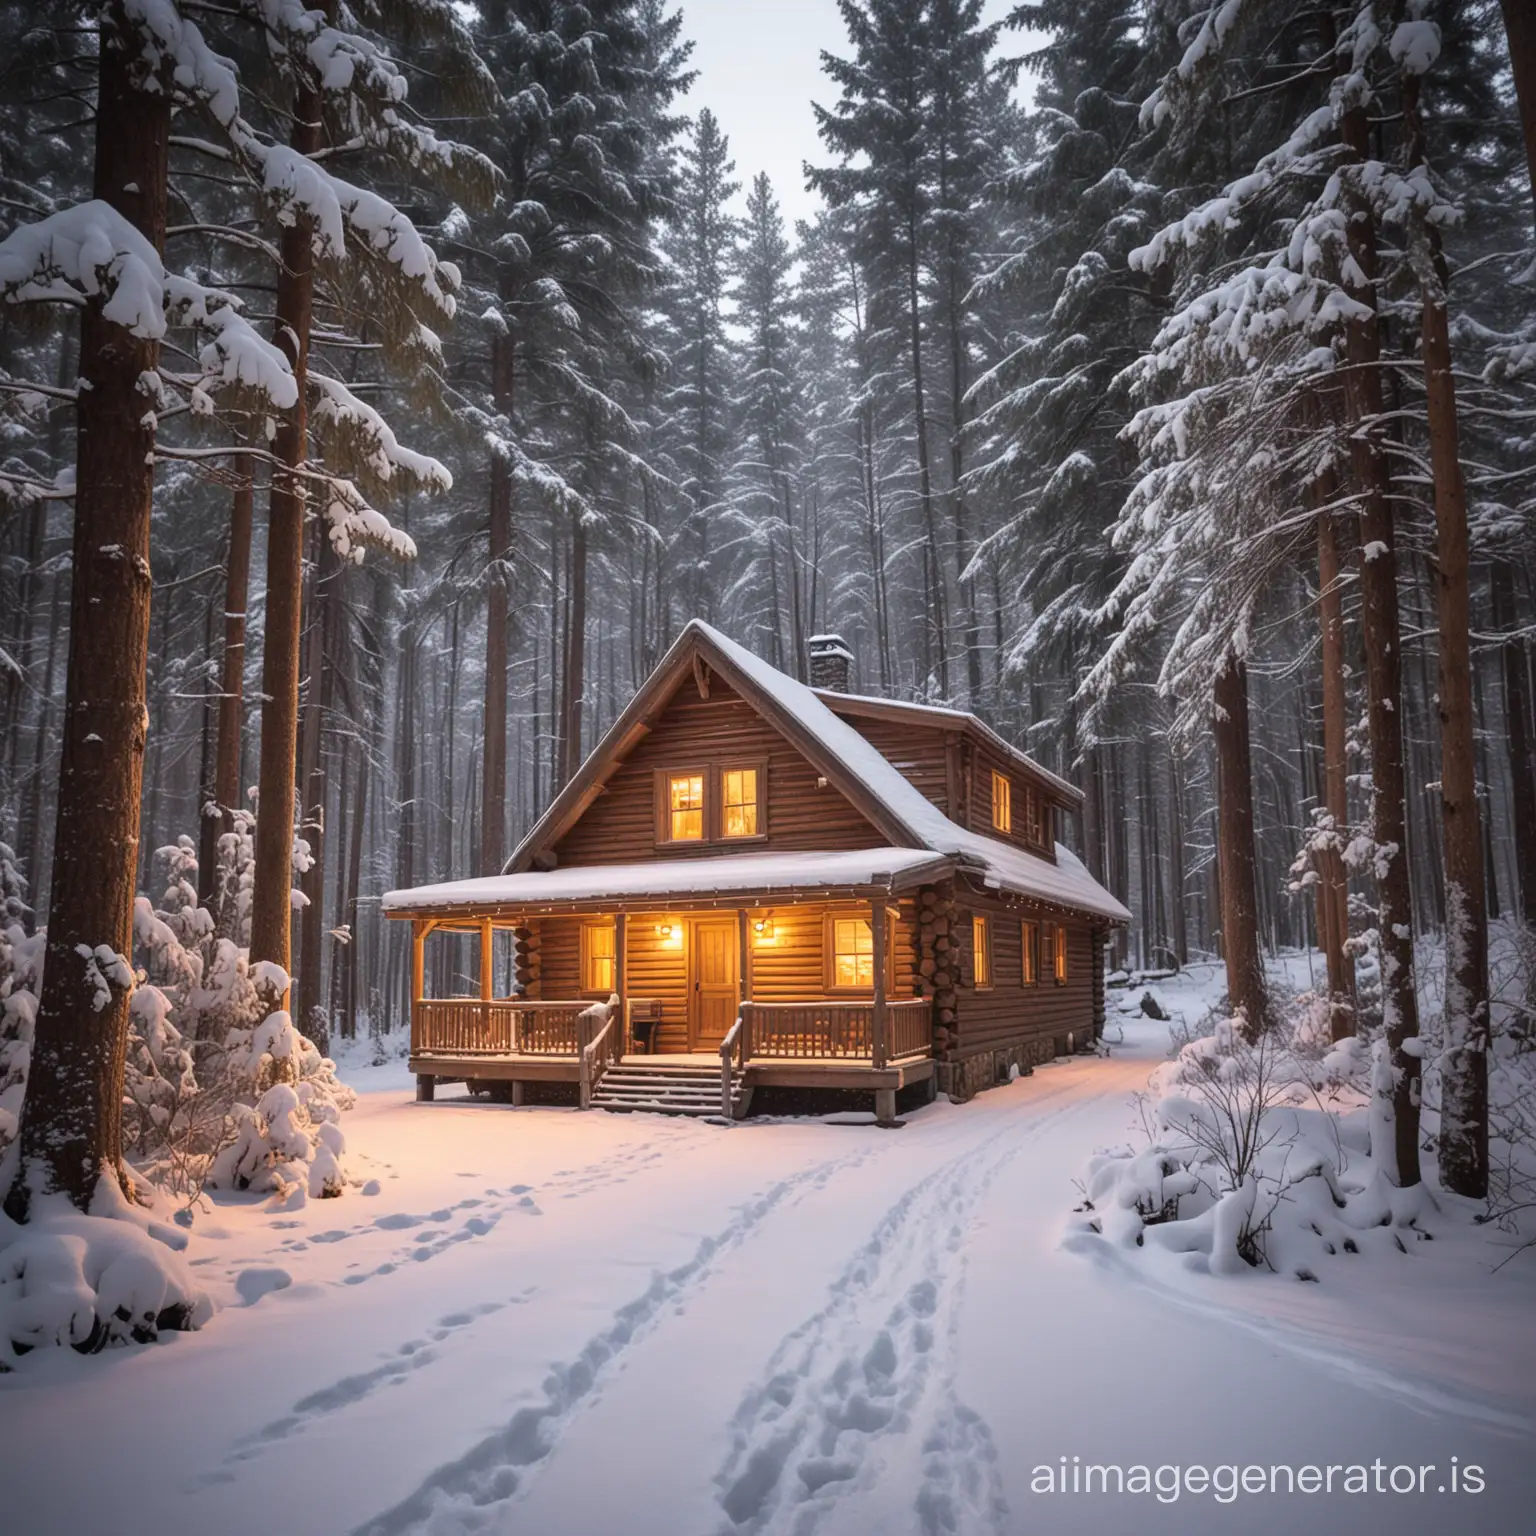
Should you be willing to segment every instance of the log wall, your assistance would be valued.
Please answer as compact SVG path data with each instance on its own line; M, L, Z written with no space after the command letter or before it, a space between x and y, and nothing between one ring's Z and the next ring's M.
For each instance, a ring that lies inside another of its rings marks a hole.
M834 786L819 787L817 770L745 701L714 676L708 700L699 698L694 680L685 678L653 727L612 774L601 793L553 849L561 866L624 863L661 859L673 860L757 851L844 850L882 846L886 839ZM712 841L658 846L656 839L655 773L705 767L736 761L758 762L767 760L766 838L750 841Z
M844 903L811 903L803 905L752 909L752 916L770 920L772 937L751 936L747 973L748 995L762 1002L827 1001L844 995L826 989L823 944L826 915L868 916L868 906ZM689 990L688 913L632 913L627 917L626 996L656 999L662 1003L662 1019L653 1040L660 1051L688 1050L687 1015ZM539 920L542 995L549 999L580 998L580 917L549 917ZM901 904L893 945L895 977L891 998L910 998L917 994L912 903ZM671 924L678 930L680 940L669 946L656 929ZM724 909L696 916L720 916Z

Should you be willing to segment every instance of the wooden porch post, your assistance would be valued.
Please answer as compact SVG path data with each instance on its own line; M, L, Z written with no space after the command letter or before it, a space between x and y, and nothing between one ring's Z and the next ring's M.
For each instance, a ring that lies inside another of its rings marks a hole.
M431 925L423 920L417 919L412 922L413 940L412 963L412 1005L411 1028L413 1051L420 1047L418 1019L424 992L424 955L425 941ZM420 1102L429 1102L434 1098L435 1080L431 1074L417 1074L417 1098Z
M614 921L614 990L619 1000L619 1053L621 1057L632 1052L628 1000L626 950L627 944L627 914L622 910L616 913Z
M874 1067L879 1070L887 1065L889 1053L886 984L887 952L887 917L884 901L878 900L873 903L871 912L872 932L873 1006L872 1042Z
M493 950L494 936L491 918L485 918L481 920L480 937L479 990L481 1002L481 1028L483 1045L489 1049L493 1039L491 1002L494 996Z
M752 965L753 959L752 932L749 913L746 907L738 909L739 981L739 1000L741 1005L737 1013L743 1024L739 1045L740 1061L744 1067L750 1055L751 1045L751 1023L749 1006L752 995Z

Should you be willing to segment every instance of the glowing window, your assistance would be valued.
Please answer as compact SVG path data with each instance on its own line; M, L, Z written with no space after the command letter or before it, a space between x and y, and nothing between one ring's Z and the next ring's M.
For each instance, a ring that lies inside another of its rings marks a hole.
M840 989L873 989L873 943L872 928L869 920L837 918L833 922L833 985Z
M1025 985L1034 985L1038 982L1039 964L1040 924L1034 921L1024 921L1022 925L1022 980Z
M1067 961L1067 938L1066 929L1060 925L1055 926L1054 959L1054 979L1059 984L1063 984L1068 980Z
M986 989L992 985L992 964L989 920L982 916L974 916L973 923L974 986Z
M1053 924L1044 924L1040 926L1039 940L1040 944L1039 967L1041 973L1055 976L1057 972L1056 945L1057 941L1057 926Z
M704 840L704 776L700 773L670 775L668 782L668 830L670 840L674 842Z
M759 773L756 768L735 768L722 770L721 816L722 820L722 835L726 838L749 838L758 836L760 830Z
M1012 831L1011 782L1005 775L995 771L991 775L992 797L992 824L995 829L1006 833Z
M611 923L589 923L583 925L581 932L581 962L583 991L588 992L610 993L614 990L615 968L615 929Z

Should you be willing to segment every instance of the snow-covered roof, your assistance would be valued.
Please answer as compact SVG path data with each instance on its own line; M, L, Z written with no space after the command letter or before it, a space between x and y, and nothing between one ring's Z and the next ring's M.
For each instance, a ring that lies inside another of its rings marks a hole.
M802 874L783 883L821 887L870 883L850 877L837 881L824 871L828 859L874 858L869 868L880 872L903 853L951 858L981 884L1042 903L1092 914L1116 923L1130 922L1130 913L1059 843L1055 862L957 825L816 691L784 673L705 622L694 620L686 626L647 684L615 722L580 773L555 800L509 860L505 875L438 888L468 892L462 897L428 897L449 904L596 900L602 897L664 893L658 882L676 878L675 892L743 890L748 887L695 885L713 867L727 873L750 867L747 860L773 860L787 870L803 859ZM606 888L573 895L562 881L591 879L592 868L540 872L531 867L585 808L605 772L617 765L622 742L644 724L659 686L697 655L701 645L732 682L756 697L792 740L863 801L892 846L869 853L750 855L606 866L613 879ZM505 898L492 894L495 880L532 881ZM421 891L391 893L394 910L407 910L404 896L422 897Z
M947 873L948 861L929 849L879 847L854 851L760 853L561 868L470 879L390 892L382 898L384 911L473 911L493 907L512 908L599 902L610 898L655 897L706 897L797 890L893 889L914 883L920 875Z
M866 789L908 827L920 844L977 866L982 883L1031 898L1104 916L1115 922L1130 922L1129 910L1106 890L1069 851L1056 844L1056 863L992 838L966 830L950 819L850 724L838 716L818 692L792 678L702 621L692 624L745 676L806 728Z
M812 689L836 713L842 705L854 713L866 712L891 718L904 717L937 727L969 731L985 739L1006 755L1021 763L1075 806L1083 800L1083 793L1079 788L1043 766L1009 742L973 713L951 707L888 699L878 696L850 694L828 689Z

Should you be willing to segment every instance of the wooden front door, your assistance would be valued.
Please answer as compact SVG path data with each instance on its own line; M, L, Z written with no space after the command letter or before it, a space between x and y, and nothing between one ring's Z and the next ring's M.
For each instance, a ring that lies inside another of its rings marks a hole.
M698 919L693 923L690 950L690 1049L700 1051L716 1049L736 1020L740 998L739 983L738 926L733 917Z

